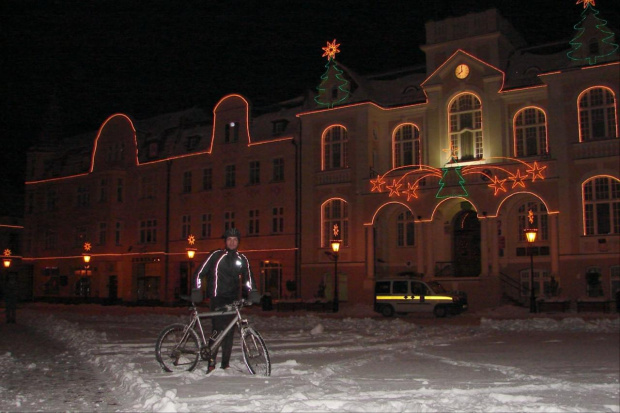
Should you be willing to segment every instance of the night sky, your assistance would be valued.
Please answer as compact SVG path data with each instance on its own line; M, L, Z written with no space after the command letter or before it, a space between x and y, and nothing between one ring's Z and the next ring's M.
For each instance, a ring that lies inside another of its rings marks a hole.
M203 0L134 1L128 0L2 0L0 7L0 33L2 82L0 86L1 176L4 194L20 192L25 162L24 150L47 132L67 135L96 130L111 113L122 112L138 119L196 106L209 110L227 93L242 93L257 107L294 97L318 85L325 63L321 48L335 38L341 45L337 59L359 73L366 74L424 63L424 56L418 47L425 42L424 25L426 21L497 7L531 44L571 39L583 8L573 0L465 0L399 1L379 0L229 0L225 1ZM596 0L596 7L613 28L618 27L618 13L611 10L614 0Z

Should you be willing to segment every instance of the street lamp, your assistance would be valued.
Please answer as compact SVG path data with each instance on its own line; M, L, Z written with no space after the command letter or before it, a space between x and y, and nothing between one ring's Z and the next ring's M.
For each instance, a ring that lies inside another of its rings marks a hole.
M534 287L534 270L533 261L534 249L532 245L536 241L537 233L537 228L529 228L524 230L527 241L529 245L530 265L530 284L531 282L530 291L530 313L537 313L535 294ZM532 219L529 221L532 223Z
M11 255L12 253L10 249L5 249L3 255L3 266L8 269L11 265L12 260Z
M334 291L333 308L333 312L339 312L339 292L338 273L337 264L338 266L339 251L341 243L341 240L337 239L339 231L337 223L333 228L334 238L331 242L331 247L334 258L334 284L335 282Z
M187 294L191 296L192 292L192 261L194 257L197 249L193 247L195 242L195 238L193 235L189 235L188 240L189 247L186 248L187 255L189 260L188 264L187 287L188 289Z

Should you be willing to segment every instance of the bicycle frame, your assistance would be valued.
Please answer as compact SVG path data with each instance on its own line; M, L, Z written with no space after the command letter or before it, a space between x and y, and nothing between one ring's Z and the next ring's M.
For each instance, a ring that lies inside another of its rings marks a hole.
M241 317L240 309L243 304L242 300L239 305L231 305L225 306L223 310L212 311L200 313L194 303L192 301L192 314L190 323L187 326L185 333L187 334L187 330L194 329L198 331L201 341L201 350L206 347L211 352L213 352L219 348L227 334L237 325L241 333L242 325L246 324L246 320ZM218 332L217 336L213 341L209 336L208 340L205 334L204 329L200 320L210 318L226 315L236 315L222 332Z

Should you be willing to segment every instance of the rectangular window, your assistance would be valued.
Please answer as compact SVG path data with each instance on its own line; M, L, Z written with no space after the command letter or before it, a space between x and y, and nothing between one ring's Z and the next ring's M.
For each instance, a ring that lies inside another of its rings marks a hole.
M115 225L115 244L117 245L121 245L122 224L121 222L120 222L116 222Z
M108 181L106 178L102 178L100 182L99 202L103 203L108 201Z
M272 211L272 233L283 233L284 222L284 218L283 207L274 207Z
M99 222L99 227L98 244L101 245L105 245L107 240L107 223L103 222L101 222L100 224Z
M259 234L260 230L259 214L259 210L250 210L249 213L248 235L255 235Z
M77 190L77 205L81 207L85 207L89 206L90 202L90 195L89 188L85 186L79 186Z
M256 185L260 183L260 162L258 161L252 161L249 165L249 184L252 185Z
M140 183L140 198L145 199L153 199L155 196L155 186L153 178L150 176L142 176Z
M224 230L235 227L235 214L234 212L226 211L228 212L224 212Z
M157 243L157 220L152 220L144 220L140 222L140 243Z
M201 238L207 238L211 237L212 223L212 215L209 213L204 213L206 214L202 214L201 229Z
M183 215L182 217L182 221L181 238L184 239L188 239L188 238L191 233L191 216L189 215Z
M192 173L191 171L187 171L183 173L183 187L182 189L183 193L191 193L192 189Z
M118 178L117 182L116 195L116 199L118 203L122 203L124 198L124 181L122 178Z
M273 182L280 182L284 181L284 158L277 158L273 160Z
M225 187L228 188L232 188L236 186L236 169L235 165L227 165L225 168Z
M213 182L213 173L212 168L207 168L203 169L202 190L207 191L212 190Z

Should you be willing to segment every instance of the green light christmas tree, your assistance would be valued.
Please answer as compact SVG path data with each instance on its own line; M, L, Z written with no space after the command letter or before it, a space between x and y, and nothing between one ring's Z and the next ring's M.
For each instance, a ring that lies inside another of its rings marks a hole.
M572 48L567 54L570 59L579 62L587 62L587 64L592 65L605 58L616 53L619 47L614 41L615 34L607 28L607 21L598 17L599 11L594 8L595 0L578 0L576 4L583 3L584 9L581 15L581 20L574 27L577 32L576 36L569 42Z
M318 94L315 98L315 102L320 106L324 106L330 108L347 100L350 94L350 86L349 82L343 75L343 71L336 66L335 57L336 53L341 52L338 48L339 44L336 44L336 39L331 43L327 41L327 46L322 48L324 51L323 57L328 57L328 62L326 65L326 70L321 77L322 81L317 88Z

